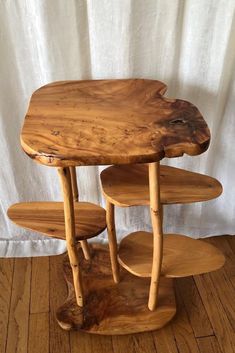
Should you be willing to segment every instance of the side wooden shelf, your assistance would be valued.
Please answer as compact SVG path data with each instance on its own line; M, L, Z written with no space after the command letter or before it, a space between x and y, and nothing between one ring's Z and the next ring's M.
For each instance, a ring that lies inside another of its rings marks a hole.
M222 186L217 180L209 176L169 166L161 165L160 168L161 200L161 204L179 204L206 201L218 197L222 192ZM132 165L111 166L102 171L101 175L101 179L104 196L112 203L121 207L125 207L143 205L149 205L149 191L148 170L148 166L144 164L138 164Z
M13 222L22 227L47 235L47 236L61 239L65 239L64 207L62 202L29 202L27 203L20 203L12 205L8 210L8 216ZM75 224L76 238L78 241L90 238L95 236L102 232L106 227L106 212L102 207L88 202L74 202L75 218Z
M202 241L190 238L186 236L175 234L165 234L163 240L163 250L162 275L169 278L182 277L201 274L216 270L223 266L225 259L221 251L212 245ZM140 277L151 277L153 249L153 238L152 233L142 231L138 231L130 234L123 239L120 244L118 258L121 265L131 273Z

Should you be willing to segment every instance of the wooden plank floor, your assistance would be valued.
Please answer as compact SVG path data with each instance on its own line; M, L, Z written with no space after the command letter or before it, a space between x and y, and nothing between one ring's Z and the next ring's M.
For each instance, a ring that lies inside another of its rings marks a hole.
M66 287L63 281L61 286L61 265L63 256L15 259L0 259L0 353L122 353L235 353L235 236L223 236L205 240L220 248L226 256L226 264L222 269L213 273L198 276L179 279L175 280L175 284L178 308L177 316L169 325L159 331L123 336L102 336L90 335L78 332L64 332L57 324L55 320L55 311L66 296Z

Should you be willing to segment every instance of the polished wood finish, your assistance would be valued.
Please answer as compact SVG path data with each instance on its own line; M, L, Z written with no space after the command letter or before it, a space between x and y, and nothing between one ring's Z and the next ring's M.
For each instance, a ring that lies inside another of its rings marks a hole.
M120 281L119 270L119 265L117 257L117 253L118 249L116 235L115 222L114 205L107 200L106 201L106 219L107 227L108 239L110 255L111 264L114 282L117 283Z
M75 222L74 203L73 199L71 177L69 168L58 168L58 172L60 177L61 187L63 193L64 203L64 212L65 232L67 249L68 253L69 263L71 267L75 294L76 302L79 307L82 307L84 303L83 294L83 288L81 271L80 269L78 255L76 247L76 237Z
M159 299L158 292L160 281L161 270L163 254L163 241L162 220L161 213L160 190L160 166L159 162L149 164L149 181L150 203L150 212L153 231L152 257L151 276L151 281L149 295L148 306L150 310L155 310ZM132 255L130 252L130 256Z
M216 270L222 267L225 261L224 256L219 249L203 241L176 234L166 234L163 238L163 258L161 275L170 278L183 277L200 274ZM152 270L153 248L153 238L152 233L141 231L130 234L124 238L122 240L119 247L119 253L118 255L120 264L134 275L142 277L151 277Z
M219 196L222 192L222 186L216 179L202 174L196 173L173 167L162 165L160 166L161 204L179 204L205 201L213 199ZM109 200L109 202L121 207L125 207L141 205L149 205L150 200L149 195L148 170L148 166L139 164L140 165L120 166L111 166L102 171L101 176L102 187L105 198Z
M8 216L12 221L18 225L55 238L65 239L65 230L64 213L63 202L29 202L25 203L19 203L11 206L8 210ZM74 203L75 219L75 232L76 240L81 240L93 237L102 232L106 227L106 213L104 209L97 205L85 202L80 202L78 203Z
M70 171L72 188L73 198L74 202L78 202L79 200L79 195L77 182L76 167L70 167L69 169ZM82 239L81 244L83 251L83 253L86 259L89 260L90 258L90 253L89 246L87 240L83 240Z
M51 166L98 165L117 164L142 163L154 162L165 157L176 157L184 154L197 155L205 151L208 147L210 139L210 134L206 123L197 108L189 102L177 99L169 99L162 96L166 89L166 85L156 80L138 79L123 79L119 80L95 80L55 82L40 88L32 94L21 135L21 144L24 150L30 157L43 164Z
M6 353L6 346L8 345L8 352L41 353L56 353L60 352L67 353L121 353L125 352L132 353L186 353L195 351L190 349L194 342L198 343L200 353L234 353L235 342L234 325L234 319L226 309L228 298L234 298L235 291L233 286L227 287L225 291L218 292L218 287L223 288L227 281L233 284L233 279L235 248L235 236L222 236L213 238L218 247L225 252L226 259L225 266L216 272L212 272L209 274L192 277L175 279L177 298L177 312L175 318L167 325L161 329L155 331L121 336L112 336L92 335L77 331L65 331L60 328L55 318L56 311L67 296L67 290L62 271L62 262L64 255L48 257L32 258L36 261L38 270L33 270L31 276L25 265L25 261L19 258L13 259L0 258L0 310L1 314L0 327L0 353ZM31 314L32 283L39 281L38 269L42 273L48 273L48 263L49 261L50 282L44 282L45 304L41 305L41 301L36 305L36 297L33 301L34 310ZM23 326L19 320L20 315L25 322L29 322L29 327ZM26 286L29 277L29 294L21 288ZM188 300L190 293L193 293L192 301ZM25 341L29 341L28 348L24 346ZM221 274L219 283L216 275ZM224 272L228 274L228 278L223 277ZM16 274L12 276L14 266ZM208 321L213 329L209 329ZM204 241L211 242L210 238ZM11 292L14 296L11 301ZM198 313L203 309L203 314ZM200 297L196 301L195 296ZM207 323L204 331L205 321ZM28 259L29 264L32 259ZM32 350L33 341L35 343ZM23 334L26 338L22 339ZM198 320L197 328L195 327Z
M163 326L172 319L176 311L173 287L171 279L161 279L159 290L159 303L157 309L152 312L147 308L147 304L149 292L149 279L143 279L133 276L122 269L120 272L121 281L117 284L113 283L112 273L110 267L109 252L106 246L98 244L92 245L93 251L92 261L87 261L81 258L80 265L83 275L85 305L83 309L77 307L75 302L71 271L67 256L64 265L65 276L68 283L68 297L66 301L57 311L57 319L62 328L67 329L78 329L86 332L107 335L118 335L153 330Z

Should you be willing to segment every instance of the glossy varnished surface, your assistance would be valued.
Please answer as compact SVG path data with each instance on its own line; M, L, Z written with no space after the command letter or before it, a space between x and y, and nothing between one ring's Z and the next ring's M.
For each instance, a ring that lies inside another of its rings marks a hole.
M147 308L150 280L133 276L123 269L120 274L121 279L119 284L114 284L112 276L108 248L102 245L96 244L91 246L93 250L91 262L84 260L80 250L79 255L81 260L80 265L83 275L85 304L83 308L79 308L76 304L72 280L72 274L67 256L65 259L64 264L65 277L68 284L68 297L66 301L57 311L57 319L61 327L68 330L73 329L77 329L91 333L110 335L118 335L149 331L160 328L174 317L176 310L173 283L171 279L162 278L160 283L158 307L153 313Z
M62 202L30 202L26 203L19 203L11 206L8 210L8 215L11 220L18 225L55 238L65 239L65 231L64 210ZM81 240L93 237L99 234L106 228L105 211L104 209L97 205L85 202L74 202L75 218L75 225L76 239Z
M217 180L211 177L177 168L161 165L160 168L160 182L161 204L167 204L190 203L209 200L218 197L222 192L222 186ZM112 203L118 206L124 207L142 205L149 205L149 191L148 166L143 164L137 165L123 166L111 166L102 171L101 178L103 192L106 198Z
M35 91L31 99L21 135L21 143L24 150L30 157L44 164L52 166L91 165L110 164L123 164L143 162L153 162L161 159L165 156L170 157L180 156L184 153L191 155L196 155L205 151L209 144L210 136L208 128L198 109L192 104L183 100L167 99L162 96L166 89L166 85L158 81L139 79L131 79L127 80L67 81L49 84Z
M170 278L191 276L214 271L220 268L224 265L225 258L221 251L214 246L201 240L197 240L184 236L176 234L165 234L163 242L163 258L161 274L166 277ZM141 231L130 234L121 241L119 248L119 263L130 272L141 277L150 277L152 268L153 240L152 233Z

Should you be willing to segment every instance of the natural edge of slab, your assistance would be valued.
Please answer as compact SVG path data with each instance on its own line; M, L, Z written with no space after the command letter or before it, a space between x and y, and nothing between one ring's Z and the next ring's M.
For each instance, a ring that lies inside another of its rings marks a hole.
M214 246L202 240L195 239L179 234L165 234L163 237L163 257L161 275L168 278L174 278L191 276L215 271L224 266L225 258L222 252ZM149 278L151 277L152 265L153 243L153 237L152 233L143 231L137 231L130 234L123 238L119 247L118 258L119 262L126 270L135 275L140 277Z
M210 140L210 133L207 125L200 112L192 103L178 99L169 99L163 96L166 90L166 85L160 81L143 79L105 80L71 81L56 82L42 87L33 93L21 134L21 144L26 154L40 163L50 166L65 166L122 164L145 163L151 163L167 157L178 157L184 154L193 155L201 154L208 148Z
M123 269L121 269L121 280L119 284L115 284L113 281L109 257L109 252L107 247L99 244L92 244L92 259L90 262L86 260L82 259L81 251L79 250L80 263L84 287L85 304L83 308L77 306L73 287L71 270L67 256L65 257L63 267L64 273L68 288L68 296L65 302L57 310L56 317L59 324L64 330L80 330L85 332L106 335L122 335L155 330L160 328L167 324L174 316L176 312L176 307L173 283L173 279L161 278L159 294L159 303L158 308L154 311L150 311L147 306L148 302L149 287L150 283L149 279L141 278L132 275Z

